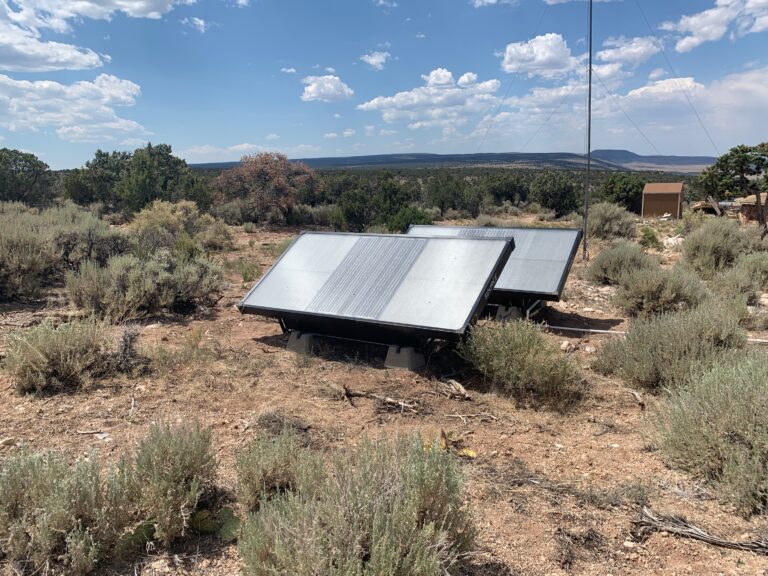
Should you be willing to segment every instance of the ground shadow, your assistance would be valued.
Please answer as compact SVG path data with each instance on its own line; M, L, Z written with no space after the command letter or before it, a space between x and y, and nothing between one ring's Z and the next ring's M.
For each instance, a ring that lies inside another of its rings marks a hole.
M616 318L594 318L583 316L577 313L566 312L550 307L546 307L533 319L537 322L544 322L550 326L549 331L558 334L562 332L550 327L559 326L573 328L604 330L611 330L622 323L624 319ZM573 335L575 332L562 331L563 335Z

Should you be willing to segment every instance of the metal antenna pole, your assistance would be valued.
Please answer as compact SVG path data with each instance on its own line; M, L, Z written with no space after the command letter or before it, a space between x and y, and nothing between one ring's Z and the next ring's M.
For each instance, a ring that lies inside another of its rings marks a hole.
M589 53L588 78L588 95L587 140L587 158L586 181L584 197L583 261L589 260L587 241L588 218L590 191L591 161L591 126L592 104L592 74L593 40L592 26L593 18L593 0L589 0L588 12L589 16L589 33L588 37Z

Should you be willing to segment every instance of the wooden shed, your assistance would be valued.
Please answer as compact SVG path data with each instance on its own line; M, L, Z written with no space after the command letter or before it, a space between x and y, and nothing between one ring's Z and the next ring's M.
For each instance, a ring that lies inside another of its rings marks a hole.
M641 216L645 218L656 218L669 214L674 218L681 218L682 214L682 207L684 183L680 182L678 183L649 183L645 185L643 192Z

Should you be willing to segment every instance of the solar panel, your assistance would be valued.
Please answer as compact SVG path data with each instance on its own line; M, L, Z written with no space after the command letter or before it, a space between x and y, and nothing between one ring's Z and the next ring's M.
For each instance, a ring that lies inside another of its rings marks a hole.
M515 249L496 283L490 303L508 304L510 300L532 298L543 300L559 300L582 236L581 229L511 227L507 228L475 228L451 226L412 225L407 234L419 236L475 238L493 238L514 237Z
M430 338L457 340L485 305L495 282L513 250L514 241L507 238L488 239L391 235L303 232L252 289L239 304L241 312L278 318L285 329L387 344L420 346Z

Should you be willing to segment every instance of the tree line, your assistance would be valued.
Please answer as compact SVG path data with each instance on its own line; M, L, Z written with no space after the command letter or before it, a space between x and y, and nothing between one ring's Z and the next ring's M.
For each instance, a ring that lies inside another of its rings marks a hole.
M157 199L173 202L186 200L234 225L249 222L301 225L318 224L356 232L378 226L398 231L413 223L425 223L441 217L472 217L501 208L512 210L534 206L559 218L580 210L583 201L584 171L563 169L502 167L316 170L277 153L262 153L243 157L240 164L230 169L196 170L172 152L168 144L148 144L131 152L97 150L93 158L77 169L55 172L33 154L6 148L0 149L0 201L17 201L32 205L46 205L62 197L82 206L98 204L103 212L128 218ZM697 178L673 176L686 181L688 201L707 197L726 198L765 186L768 144L735 147ZM659 172L621 172L595 171L591 196L594 201L609 201L638 213L640 209L645 182L670 180L670 174Z

